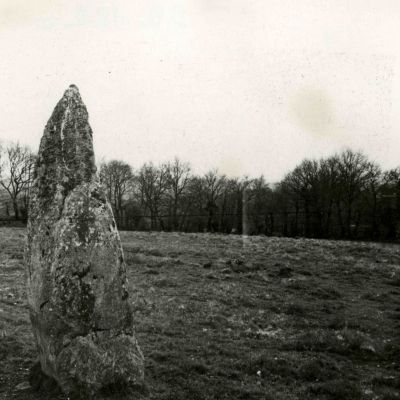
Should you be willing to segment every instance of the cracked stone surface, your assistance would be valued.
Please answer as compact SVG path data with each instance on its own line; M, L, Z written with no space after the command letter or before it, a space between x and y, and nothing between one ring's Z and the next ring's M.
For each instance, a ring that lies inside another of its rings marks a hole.
M26 256L28 280L28 303L34 336L37 344L42 372L55 379L66 394L90 397L113 385L137 386L143 384L144 372L144 359L133 332L133 323L127 286L124 258L119 236L111 208L97 179L92 140L92 131L88 122L88 113L76 86L71 85L57 105L45 128L39 150L30 202Z

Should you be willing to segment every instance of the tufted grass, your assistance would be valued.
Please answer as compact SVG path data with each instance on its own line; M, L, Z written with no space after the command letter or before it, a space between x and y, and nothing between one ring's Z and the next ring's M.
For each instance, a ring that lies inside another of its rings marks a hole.
M297 239L229 236L201 234L121 232L126 261L137 336L146 358L146 379L150 399L170 400L243 399L251 400L338 399L400 399L400 289L398 283L400 259L400 247L396 245ZM36 392L27 384L30 368L34 365L36 356L28 319L25 297L25 272L22 258L25 230L17 228L2 228L0 234L0 399L35 400L62 400L64 396L44 391Z

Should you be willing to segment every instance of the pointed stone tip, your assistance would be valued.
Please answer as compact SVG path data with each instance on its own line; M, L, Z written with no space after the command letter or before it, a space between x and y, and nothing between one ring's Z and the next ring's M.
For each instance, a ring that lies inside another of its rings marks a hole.
M66 90L64 95L67 97L80 97L80 95L78 87L74 84L70 84L67 90Z

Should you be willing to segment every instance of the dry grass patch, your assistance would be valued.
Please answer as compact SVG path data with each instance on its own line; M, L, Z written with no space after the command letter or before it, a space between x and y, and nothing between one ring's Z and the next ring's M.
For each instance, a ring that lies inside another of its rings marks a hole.
M248 400L347 399L386 400L399 399L400 321L400 292L398 288L400 253L398 246L351 242L257 237L248 237L201 234L122 232L121 236L125 252L137 336L146 358L146 378L150 400L219 400L244 399ZM35 392L29 384L29 370L36 362L36 354L28 320L25 296L25 274L22 256L25 230L16 228L0 230L0 399L33 400L66 400L44 384ZM115 388L109 388L104 397L122 398Z

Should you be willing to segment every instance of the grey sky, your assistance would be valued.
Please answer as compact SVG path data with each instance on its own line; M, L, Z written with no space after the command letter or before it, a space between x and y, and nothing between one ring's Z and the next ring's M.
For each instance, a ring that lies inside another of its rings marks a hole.
M77 84L89 112L97 158L122 159L137 167L149 160L159 162L171 159L176 155L192 164L195 171L201 173L214 166L228 175L264 175L268 181L276 181L305 157L322 157L347 147L363 150L386 169L400 165L400 63L400 2L385 0L144 0L112 1L0 0L0 140L17 140L37 150L44 126L56 103L70 83Z

